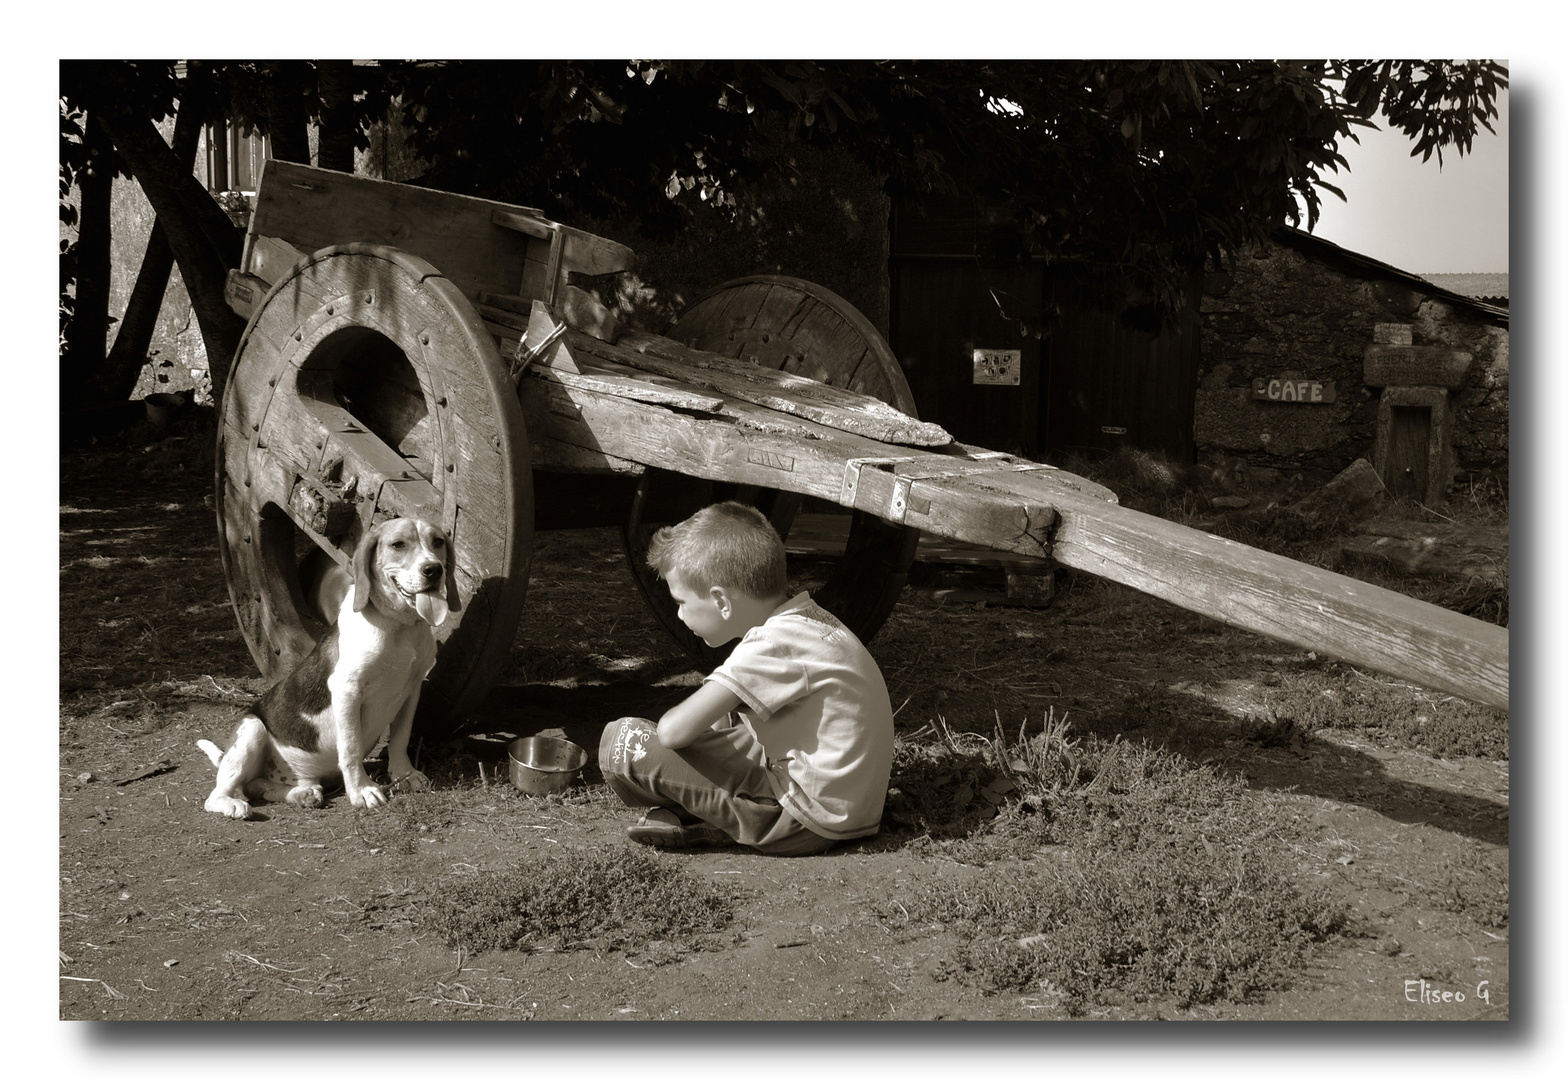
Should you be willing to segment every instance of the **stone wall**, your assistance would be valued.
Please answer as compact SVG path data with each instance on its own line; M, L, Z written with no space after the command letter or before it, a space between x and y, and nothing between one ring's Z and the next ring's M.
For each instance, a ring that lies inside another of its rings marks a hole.
M1459 387L1450 394L1453 477L1493 473L1506 483L1508 448L1508 332L1507 323L1458 302L1394 270L1378 273L1378 264L1308 238L1301 249L1284 242L1247 252L1206 277L1201 310L1201 356L1195 414L1195 437L1199 461L1263 481L1295 477L1311 485L1334 475L1359 458L1373 459L1378 430L1380 386L1367 385L1363 362L1380 324L1409 326L1412 344L1462 350L1472 357ZM1332 401L1258 400L1254 380L1333 384Z

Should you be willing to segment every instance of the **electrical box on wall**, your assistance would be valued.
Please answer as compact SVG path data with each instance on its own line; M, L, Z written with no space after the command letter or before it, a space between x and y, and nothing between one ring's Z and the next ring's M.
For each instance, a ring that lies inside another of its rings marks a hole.
M987 349L975 348L973 352L973 382L977 385L1019 385L1021 380L1021 349Z

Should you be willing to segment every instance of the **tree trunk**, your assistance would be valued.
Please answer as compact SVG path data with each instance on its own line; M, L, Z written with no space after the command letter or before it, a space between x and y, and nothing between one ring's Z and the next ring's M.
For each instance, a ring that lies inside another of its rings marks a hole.
M263 65L269 76L267 108L269 133L272 143L272 153L275 158L310 165L305 91L309 69L306 61L273 61Z
M129 397L146 362L149 346L156 329L174 260L162 221L155 220L140 269L112 348L105 362L91 381L93 397L104 403L120 402ZM179 166L188 173L193 169L208 98L207 87L194 69L187 78L186 95L181 103L172 138L173 150Z
M317 163L318 167L354 173L355 111L352 62L345 60L323 60L318 62L318 83L321 100L321 114L318 138Z
M76 286L74 314L66 330L60 370L60 405L62 412L84 408L82 385L104 362L109 321L111 206L114 148L103 120L91 109L86 118L84 140L84 167L76 179L80 198L78 225Z

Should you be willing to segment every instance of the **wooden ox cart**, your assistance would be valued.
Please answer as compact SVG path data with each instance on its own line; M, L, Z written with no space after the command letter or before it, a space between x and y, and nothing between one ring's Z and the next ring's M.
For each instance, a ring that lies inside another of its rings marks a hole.
M719 497L742 497L760 506L784 534L806 497L848 510L848 541L818 599L869 640L897 601L921 531L997 550L1043 557L1135 588L1232 625L1492 706L1508 706L1508 631L1395 593L1118 506L1113 493L1076 475L1017 457L959 444L938 426L920 422L896 359L870 322L832 292L794 278L754 277L728 283L697 299L662 336L623 328L579 282L630 268L633 252L621 245L551 221L530 209L273 161L265 168L240 267L229 274L227 298L248 323L223 392L216 476L220 550L239 625L261 672L274 679L298 662L327 627L301 583L328 558L346 566L356 540L375 519L417 513L442 524L454 541L459 608L438 633L443 644L421 708L426 729L454 728L492 688L522 616L534 528L621 524L633 575L655 616L696 656L713 659L683 625L641 557L652 529Z

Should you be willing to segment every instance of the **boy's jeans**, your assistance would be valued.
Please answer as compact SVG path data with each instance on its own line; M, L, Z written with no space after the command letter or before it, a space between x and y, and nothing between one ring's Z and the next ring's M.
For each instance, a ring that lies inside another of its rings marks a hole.
M789 815L773 796L762 746L744 723L709 731L687 746L674 751L660 745L654 724L642 718L627 717L606 725L599 748L599 764L609 787L629 806L664 807L718 827L737 842L770 855L809 855L825 851L836 842L812 832Z

